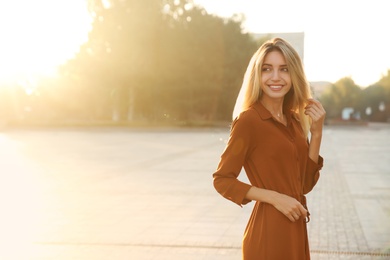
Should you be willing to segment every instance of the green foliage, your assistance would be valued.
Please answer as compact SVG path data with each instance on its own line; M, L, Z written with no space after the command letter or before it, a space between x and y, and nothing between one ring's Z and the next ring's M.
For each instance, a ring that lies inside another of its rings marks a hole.
M354 109L355 113L360 113L361 119L371 121L378 121L385 122L390 120L390 69L387 74L382 77L378 82L365 88L361 88L355 84L351 78L344 78L331 85L322 95L320 99L324 106L327 112L327 118L340 118L343 109L349 107Z
M390 68L387 72L387 74L382 77L376 84L380 86L384 89L384 100L389 106L390 104Z
M362 103L362 110L368 108L370 109L371 114L364 114L365 118L371 121L386 121L390 119L390 111L389 107L390 105L389 98L389 94L384 86L377 83L370 86L363 90L364 99Z
M223 120L230 119L235 99L240 87L243 74L250 57L257 47L248 34L243 34L241 30L241 22L238 18L224 19L208 14L204 9L194 6L191 1L157 0L150 1L126 0L110 0L110 7L104 7L99 0L90 1L90 8L95 18L88 42L83 46L77 57L62 68L64 78L85 90L88 94L80 98L97 99L93 104L100 104L105 107L94 108L106 111L106 113L98 113L99 117L114 114L121 119L172 120L178 121L215 120Z
M358 109L358 106L360 98L361 88L355 84L353 80L349 77L341 79L335 83L330 86L322 95L320 99L322 102L324 107L327 112L327 118L337 118L341 117L342 110L347 107L352 108L355 110Z
M33 95L27 93L20 87L14 87L0 92L1 107L9 107L6 117L24 119L28 117L55 120L142 120L173 123L210 122L217 120L230 121L235 100L239 91L244 73L250 58L261 42L255 42L250 35L242 32L241 23L245 17L237 16L227 19L208 14L204 9L197 7L189 0L150 0L146 1L134 0L88 0L89 7L94 19L88 42L83 45L76 57L60 67L61 79L56 81L41 82ZM390 117L390 69L380 81L364 89L356 85L351 78L343 78L332 85L320 98L327 111L327 118L339 118L344 107L351 107L364 116L368 106L373 112L365 119L376 121L388 121ZM26 112L30 107L36 114Z

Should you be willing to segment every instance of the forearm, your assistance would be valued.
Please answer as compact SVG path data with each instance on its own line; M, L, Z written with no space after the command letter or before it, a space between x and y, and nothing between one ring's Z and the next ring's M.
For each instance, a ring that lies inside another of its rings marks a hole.
M277 192L270 190L259 188L258 187L252 186L247 193L245 197L246 199L251 200L263 202L271 204L275 203L274 202L275 197L277 196Z
M318 163L319 157L320 148L322 136L322 131L326 113L322 105L319 101L313 99L309 99L309 104L305 108L305 114L311 117L312 123L310 129L311 135L309 145L309 155L310 159L316 163Z
M320 148L322 137L322 133L318 133L320 134L312 134L310 139L309 146L309 156L314 162L318 163Z

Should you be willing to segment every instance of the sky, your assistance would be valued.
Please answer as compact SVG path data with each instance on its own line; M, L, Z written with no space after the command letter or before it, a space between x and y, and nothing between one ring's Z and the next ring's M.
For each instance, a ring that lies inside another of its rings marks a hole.
M358 85L365 87L378 81L390 68L390 35L389 31L390 19L388 12L388 0L266 0L193 0L197 4L202 5L208 12L224 17L229 17L235 13L242 13L246 16L245 31L257 33L294 32L304 32L305 38L304 61L306 71L309 81L327 81L334 82L344 77L351 77ZM88 40L88 33L91 28L91 16L87 9L86 0L13 0L11 1L0 1L0 87L9 80L18 79L18 84L33 85L38 75L54 75L58 66L74 56L78 52L80 45Z
M233 13L243 13L246 18L244 29L249 32L262 33L303 32L305 36L304 49L304 64L307 76L309 81L326 81L335 82L344 77L351 77L360 87L365 87L375 83L390 69L390 20L388 0L279 0L275 1L267 0L193 0L197 4L203 6L210 13L229 18Z
M18 0L6 1L0 0L0 31L1 35L0 46L0 83L11 83L16 79L23 82L17 82L21 84L33 85L39 76L37 75L50 76L55 75L58 65L73 57L78 51L81 44L88 40L88 33L91 28L91 22L92 20L87 8L86 1L80 0Z

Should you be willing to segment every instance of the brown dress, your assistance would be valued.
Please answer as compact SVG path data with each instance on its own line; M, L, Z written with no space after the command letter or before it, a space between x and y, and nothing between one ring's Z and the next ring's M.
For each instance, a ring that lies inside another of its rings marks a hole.
M241 113L238 118L233 121L230 137L217 169L213 175L214 179L214 186L219 193L226 198L241 206L251 201L244 198L252 185L258 187L279 192L293 197L299 201L306 207L306 200L304 195L312 190L319 178L319 172L323 164L323 158L320 156L317 164L308 157L308 143L303 134L301 126L292 112L286 113L287 121L287 126L280 124L259 101L249 109ZM299 260L310 259L306 223L307 219L301 218L297 221L293 222L271 205L266 203L256 202L251 215L244 234L242 251L244 260ZM251 184L244 183L237 179L243 166Z

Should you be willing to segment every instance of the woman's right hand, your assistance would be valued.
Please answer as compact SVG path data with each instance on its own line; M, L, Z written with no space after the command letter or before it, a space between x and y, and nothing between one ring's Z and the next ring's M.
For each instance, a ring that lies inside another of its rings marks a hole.
M300 218L301 217L306 218L307 216L307 211L304 207L299 201L292 197L279 193L275 193L272 205L278 210L286 216L290 221L294 222Z

